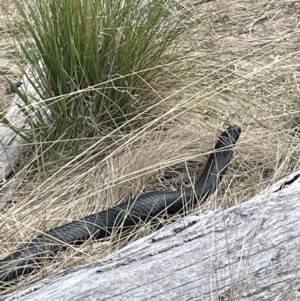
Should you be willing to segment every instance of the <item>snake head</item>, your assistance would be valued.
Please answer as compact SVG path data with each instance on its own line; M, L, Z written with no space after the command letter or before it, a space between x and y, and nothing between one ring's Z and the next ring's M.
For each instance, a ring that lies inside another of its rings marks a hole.
M224 135L228 137L230 139L232 144L236 143L241 133L241 128L238 126L234 125L230 125L222 135Z
M215 147L215 149L220 149L226 147L226 148L231 147L236 143L241 133L241 128L238 126L234 125L230 125L220 136L220 138L218 142Z

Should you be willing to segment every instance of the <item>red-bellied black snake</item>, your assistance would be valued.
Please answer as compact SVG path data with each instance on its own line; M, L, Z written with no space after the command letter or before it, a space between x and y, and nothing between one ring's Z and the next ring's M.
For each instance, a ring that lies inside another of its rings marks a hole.
M82 243L92 237L97 239L109 236L111 232L117 229L120 231L136 224L141 221L146 221L165 214L173 214L181 211L189 205L193 204L197 201L203 202L205 198L215 190L218 183L225 171L231 160L233 152L233 147L240 135L241 129L237 126L230 126L221 135L213 151L210 155L204 170L200 178L192 188L188 188L182 191L173 191L169 192L157 191L144 194L135 199L129 201L88 216L53 229L35 238L18 250L0 261L0 290L6 286L10 281L21 275L25 275L35 271L39 268L41 260L49 259L63 247L63 246Z

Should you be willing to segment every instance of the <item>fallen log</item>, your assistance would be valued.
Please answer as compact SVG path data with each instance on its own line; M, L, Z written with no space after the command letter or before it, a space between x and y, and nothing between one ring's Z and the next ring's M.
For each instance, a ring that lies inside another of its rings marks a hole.
M19 135L10 127L0 122L0 184L3 185L10 176L15 173L15 168L25 156L28 150L28 145L23 138ZM5 118L12 126L22 130L28 130L30 127L21 109L22 106L26 110L26 106L21 99L18 94L15 94L13 98L10 106L7 110L4 116ZM39 105L40 97L36 90L32 84L34 82L36 82L35 77L28 67L21 80L22 84L20 90L25 94L32 103ZM16 180L2 188L3 192L0 198L0 210L2 210L8 202L12 200L12 195L19 185ZM27 109L28 113L30 110L28 107Z
M41 280L25 289L9 296L6 301L19 300L132 300L220 300L224 301L243 300L297 300L300 296L300 205L299 195L300 189L300 170L281 180L247 202L224 210L219 210L206 215L194 214L183 218L133 243L97 262L92 262L77 268L61 271Z

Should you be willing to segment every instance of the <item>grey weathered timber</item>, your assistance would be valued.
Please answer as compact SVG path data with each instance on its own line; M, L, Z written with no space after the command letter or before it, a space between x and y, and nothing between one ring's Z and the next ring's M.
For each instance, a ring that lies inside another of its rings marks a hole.
M15 167L21 160L28 149L28 147L23 138L18 135L10 128L0 123L0 183L3 183L14 171ZM5 118L14 126L20 129L29 129L29 126L20 107L27 108L17 94L15 94L12 103L5 113ZM26 72L30 79L30 81L25 74L21 80L22 84L20 89L27 95L29 100L39 106L41 105L36 101L41 99L30 82L35 80L35 76L31 73L29 68L27 68ZM0 211L5 205L11 199L11 195L18 185L15 180L5 188L5 192L0 195Z
M196 214L185 217L139 240L108 256L99 262L92 262L80 267L56 273L7 298L7 301L16 300L120 300L142 301L147 300L220 300L224 301L243 300L300 300L300 170L286 177L245 203L224 210L220 210L203 215Z

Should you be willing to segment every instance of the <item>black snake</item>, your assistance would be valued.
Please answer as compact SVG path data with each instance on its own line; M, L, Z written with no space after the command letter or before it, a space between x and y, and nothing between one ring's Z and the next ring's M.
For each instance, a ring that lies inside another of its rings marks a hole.
M8 283L19 276L35 272L40 266L42 260L49 259L64 246L72 244L80 244L92 237L97 239L109 236L111 232L117 229L120 231L136 224L141 221L147 221L164 214L172 214L180 212L189 205L193 205L197 201L203 201L209 194L213 192L231 160L233 152L233 147L239 137L241 130L238 126L230 126L220 136L214 150L210 155L202 175L193 188L188 188L182 191L163 192L159 191L144 194L135 199L129 201L97 213L58 227L36 237L30 242L25 244L17 251L0 260L0 289L5 287Z

